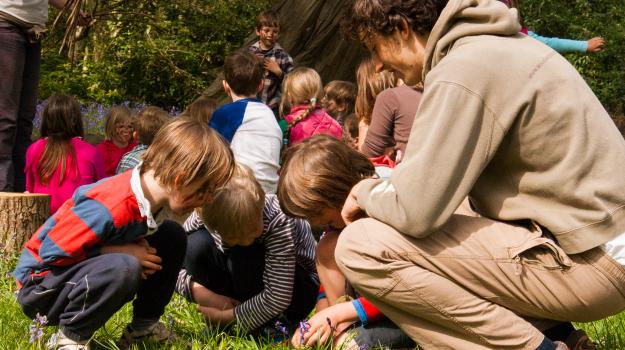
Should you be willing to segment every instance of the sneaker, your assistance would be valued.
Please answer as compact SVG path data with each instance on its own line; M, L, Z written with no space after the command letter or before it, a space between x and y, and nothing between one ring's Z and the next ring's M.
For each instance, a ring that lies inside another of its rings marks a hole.
M53 334L50 338L46 344L46 348L49 350L90 350L88 343L88 341L80 342L75 341L67 337L60 330Z
M157 322L152 326L145 330L141 331L135 331L128 325L117 344L120 349L128 349L132 344L141 343L164 343L176 341L177 339L176 335L171 331L161 322Z
M596 350L596 346L590 339L584 330L580 329L577 329L570 334L567 338L565 342L568 347L572 350Z

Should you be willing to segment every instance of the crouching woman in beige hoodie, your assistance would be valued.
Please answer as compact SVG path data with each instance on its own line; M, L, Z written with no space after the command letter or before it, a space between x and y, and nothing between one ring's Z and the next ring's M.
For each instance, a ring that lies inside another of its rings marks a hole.
M367 179L354 186L343 208L343 217L348 223L364 211L368 217L350 223L339 238L335 260L353 286L425 349L543 349L568 348L564 343L553 341L540 332L565 321L585 322L600 319L625 309L625 255L625 204L625 142L596 97L578 73L563 57L539 42L520 34L516 11L495 0L355 0L345 29L364 43L372 53L378 70L395 70L409 86L424 82L424 92L402 162L387 181ZM466 195L481 218L454 213ZM566 341L572 347L578 346L579 331Z

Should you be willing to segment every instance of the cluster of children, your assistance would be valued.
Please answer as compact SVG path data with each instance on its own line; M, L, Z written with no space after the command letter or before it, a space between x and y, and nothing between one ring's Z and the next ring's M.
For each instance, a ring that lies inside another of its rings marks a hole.
M158 321L174 292L195 303L209 324L234 325L257 336L266 336L279 323L289 332L297 331L290 342L297 347L333 341L355 349L365 346L411 347L415 343L348 284L334 261L334 251L339 233L345 225L340 212L352 186L364 178L376 176L376 168L370 158L382 156L392 160L395 145L402 146L395 123L397 111L388 111L386 145L379 154L358 152L366 142L360 130L370 124L377 94L402 84L374 74L360 78L358 86L346 81L332 81L324 87L317 71L304 67L293 68L293 61L277 43L280 31L278 16L270 10L258 16L256 29L259 39L250 49L234 53L225 60L223 88L233 102L218 107L215 100L201 96L173 121L163 109L150 106L133 115L127 107L115 107L106 115L106 140L95 147L82 140L84 134L79 105L71 96L59 95L51 97L42 117L42 138L29 148L26 169L29 192L52 194L51 216L26 244L14 273L19 286L18 301L27 316L45 315L60 328L48 344L55 349L86 349L93 333L127 302L133 300L133 316L118 344L121 348L142 340L170 341L175 335ZM315 227L325 231L318 243L312 234ZM421 94L416 90L403 86L407 93ZM302 323L315 307L317 312L306 322Z

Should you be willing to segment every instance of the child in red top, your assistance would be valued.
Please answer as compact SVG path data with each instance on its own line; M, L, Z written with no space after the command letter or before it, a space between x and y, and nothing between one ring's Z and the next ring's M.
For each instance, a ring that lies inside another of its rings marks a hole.
M56 95L50 97L42 115L41 130L41 138L30 146L27 151L25 171L26 181L26 191L33 193L43 193L51 195L50 214L55 213L62 203L69 199L79 186L95 182L104 177L104 169L102 160L96 152L96 148L83 140L83 123L79 104L73 97L65 95Z
M281 108L282 112L289 110L289 112L280 123L284 133L284 140L286 144L291 145L297 144L304 139L317 134L328 134L338 139L342 139L342 130L340 124L333 118L322 108L320 103L323 92L323 88L320 76L316 71L310 68L302 67L295 69L290 73L286 77L283 84L283 96Z
M115 175L118 164L125 153L130 151L138 144L132 138L132 113L126 106L116 106L111 109L105 118L105 140L96 146L97 150L104 162L106 176L110 176Z
M335 138L324 135L316 135L301 142L287 151L278 185L278 196L283 213L293 217L306 218L312 225L325 226L326 231L317 245L317 270L320 281L324 288L319 295L315 314L306 322L302 322L299 330L292 338L292 345L296 347L312 346L332 339L337 348L353 349L366 348L412 348L416 345L408 336L389 320L372 304L364 298L357 295L349 285L336 263L334 254L338 237L345 224L341 216L341 209L352 187L361 180L375 175L374 165L363 155Z

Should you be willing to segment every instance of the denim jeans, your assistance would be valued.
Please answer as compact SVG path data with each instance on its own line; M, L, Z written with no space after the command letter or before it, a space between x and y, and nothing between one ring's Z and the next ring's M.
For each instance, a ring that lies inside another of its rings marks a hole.
M17 27L7 22L0 20L0 191L12 191L21 192L25 190L25 177L24 172L26 151L31 142L31 136L36 108L40 71L41 43L30 43L23 32Z

